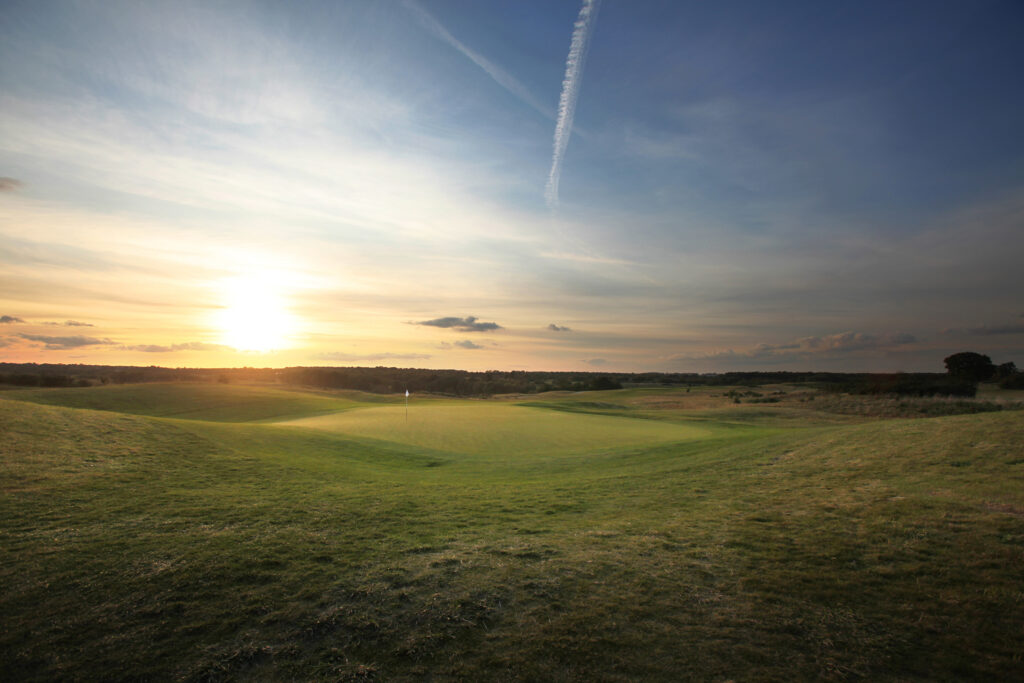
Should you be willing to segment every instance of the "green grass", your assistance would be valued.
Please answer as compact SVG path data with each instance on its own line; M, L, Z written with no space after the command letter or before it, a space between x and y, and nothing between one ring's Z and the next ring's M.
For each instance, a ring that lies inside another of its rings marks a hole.
M321 427L239 422L316 413L329 396L280 392L274 408L262 388L163 385L182 390L146 408L190 419L114 413L107 389L42 392L0 397L0 614L0 679L7 680L817 680L1012 680L1024 672L1024 414L1013 412L830 425L796 419L716 422L674 392L581 394L569 400L663 415L643 420L487 402L427 402L413 406L458 435L437 435L421 424L404 433L391 425L399 408L340 401L344 413L310 419ZM102 403L107 412L43 404L73 401ZM192 390L207 412L185 411Z
M216 384L153 383L106 386L90 388L16 390L4 393L4 398L54 405L152 416L230 422L242 422L276 420L343 410L361 404L349 398L255 386L240 386Z
M477 402L460 403L438 402L414 403L407 412L403 406L379 407L295 420L286 424L388 441L486 458L531 457L541 454L551 455L574 454L707 438L713 431L706 427L572 413L501 403Z

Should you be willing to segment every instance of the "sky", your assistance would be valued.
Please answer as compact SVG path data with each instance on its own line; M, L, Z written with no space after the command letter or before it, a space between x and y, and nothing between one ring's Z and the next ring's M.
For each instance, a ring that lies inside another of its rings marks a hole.
M0 11L0 361L196 367L346 365L512 370L719 372L735 370L942 371L944 356L969 349L1024 366L1024 9L1020 2L714 2L623 0L409 0L160 2L5 0Z

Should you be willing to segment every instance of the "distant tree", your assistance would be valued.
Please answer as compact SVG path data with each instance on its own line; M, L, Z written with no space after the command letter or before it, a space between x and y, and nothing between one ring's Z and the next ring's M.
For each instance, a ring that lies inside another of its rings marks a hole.
M996 366L993 378L996 382L1012 376L1018 373L1018 370L1014 362L1007 362Z
M621 383L613 379L606 376L600 376L593 381L589 387L593 390L606 390L621 389L622 387Z
M989 356L972 352L959 352L944 359L945 365L950 376L955 378L973 382L984 381L992 377L996 369Z

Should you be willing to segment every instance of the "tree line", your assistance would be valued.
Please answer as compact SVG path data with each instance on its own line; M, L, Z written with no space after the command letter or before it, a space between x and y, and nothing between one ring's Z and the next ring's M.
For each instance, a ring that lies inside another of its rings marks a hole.
M469 397L502 394L616 389L628 386L759 386L767 384L814 384L829 391L866 394L937 395L974 396L979 381L997 381L1006 388L1024 388L1024 376L1012 362L994 366L989 358L969 351L946 358L947 373L860 373L761 371L715 373L625 373L530 371L476 371L385 367L179 368L70 364L0 363L0 384L28 387L80 387L107 384L166 382L264 383L301 387L356 390L382 394L409 392Z

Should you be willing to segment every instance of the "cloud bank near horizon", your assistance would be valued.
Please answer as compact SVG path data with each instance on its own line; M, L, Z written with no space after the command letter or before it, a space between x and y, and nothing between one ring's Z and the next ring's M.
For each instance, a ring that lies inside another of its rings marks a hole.
M23 339L33 342L43 344L43 348L47 350L65 350L93 346L109 346L117 343L111 340L84 336L56 336L22 333L17 336Z

